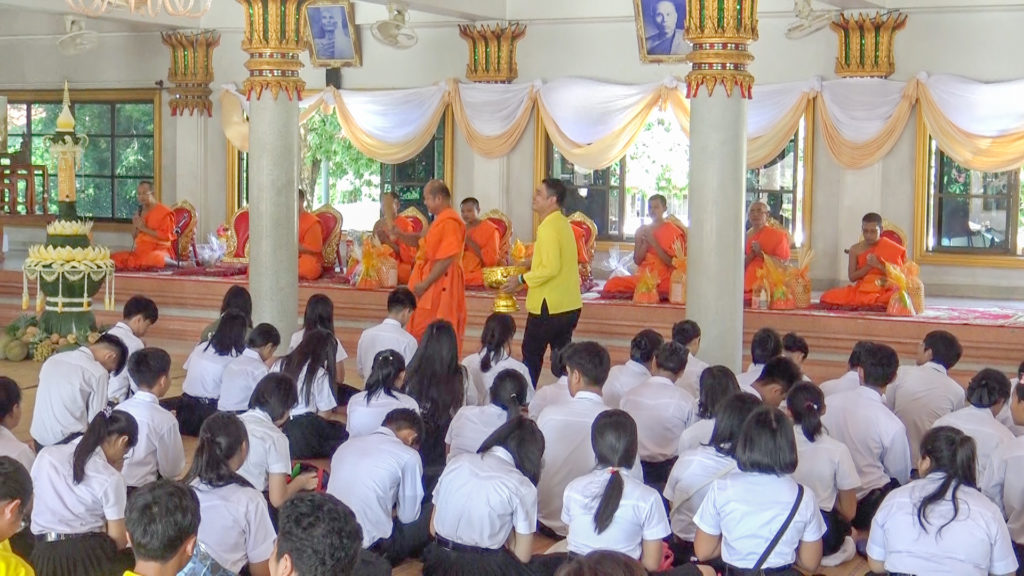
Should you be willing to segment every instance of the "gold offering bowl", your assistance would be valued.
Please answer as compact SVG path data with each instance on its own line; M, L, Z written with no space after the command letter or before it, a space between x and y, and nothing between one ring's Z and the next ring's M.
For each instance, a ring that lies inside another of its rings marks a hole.
M502 292L501 289L509 279L525 272L524 268L517 266L497 266L495 267L486 267L482 269L484 285L488 288L498 290L493 305L493 311L501 313L513 313L519 310L519 306L513 294Z

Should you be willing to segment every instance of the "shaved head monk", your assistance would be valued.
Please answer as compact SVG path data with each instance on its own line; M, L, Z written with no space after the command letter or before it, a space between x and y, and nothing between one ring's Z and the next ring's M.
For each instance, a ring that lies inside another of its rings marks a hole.
M462 261L465 275L465 283L467 287L483 287L483 281L482 268L487 267L498 265L500 234L498 230L490 221L480 219L480 208L478 200L472 197L468 197L461 202L460 206L462 219L466 224L466 243Z
M298 215L299 245L298 266L299 278L303 280L318 280L322 274L322 264L323 238L322 227L318 218L313 214L307 211L305 192L299 188L297 197L298 205Z
M638 268L637 273L631 276L622 276L609 279L601 294L606 297L615 297L632 296L639 280L649 270L659 280L658 293L667 298L672 270L672 260L675 255L674 244L678 240L685 253L686 245L685 231L672 221L665 218L668 209L666 196L655 194L648 201L648 211L652 222L636 231L633 259Z
M175 239L175 225L173 212L166 206L157 201L152 188L152 182L144 180L137 185L138 212L131 218L134 226L134 247L132 251L117 252L110 255L117 270L143 268L162 268L174 260L174 251L172 245Z
M791 257L788 233L783 229L775 227L769 225L770 212L767 204L761 201L756 201L748 208L748 219L752 226L747 232L745 247L744 299L749 299L754 286L758 279L758 272L763 268L765 255L782 260L787 260Z
M872 212L864 215L862 219L862 240L849 248L848 277L852 285L825 291L820 300L822 305L839 309L853 309L886 307L895 290L886 283L885 265L889 263L898 266L904 263L906 255L905 248L892 240L882 237L883 221L881 215Z
M420 235L415 230L411 221L406 218L399 217L398 213L400 202L398 195L393 192L382 192L380 197L381 217L374 225L373 231L381 244L390 248L397 263L399 284L406 284L409 280L416 256Z

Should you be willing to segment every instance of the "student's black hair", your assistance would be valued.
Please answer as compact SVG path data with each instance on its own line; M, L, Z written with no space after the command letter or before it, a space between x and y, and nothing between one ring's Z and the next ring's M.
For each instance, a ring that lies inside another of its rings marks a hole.
M648 198L648 203L655 201L660 202L662 206L667 208L668 204L667 205L667 200L665 196L661 194L654 194Z
M939 527L938 533L955 520L959 513L958 490L962 485L977 488L976 461L977 457L975 441L968 435L956 428L948 426L940 426L931 429L925 434L921 442L921 456L931 460L927 475L935 473L944 475L940 484L936 489L922 499L917 512L918 524L928 533L927 511L931 506L945 500L948 493L953 506L953 516Z
M551 178L547 178L541 181L548 193L548 197L554 196L556 198L557 204L560 208L564 206L567 194L567 189L565 183L559 179Z
M503 369L496 375L489 390L491 403L505 410L507 414L507 421L521 415L521 407L526 404L527 394L529 383L521 373L513 369Z
M566 369L567 374L571 369L580 372L587 385L600 388L605 384L610 368L610 357L606 349L596 342L590 341L573 343L567 350L562 350L561 357Z
M861 367L861 358L863 351L873 343L869 341L858 341L852 349L848 361L848 366L850 370L855 370Z
M22 397L21 391L19 386L12 378L5 376L0 376L0 421L4 420L9 415L13 412L15 407L21 403Z
M865 214L862 218L862 223L872 223L876 224L881 228L883 224L883 220L881 215L874 212L870 212Z
M406 310L415 310L417 303L416 298L412 291L405 287L398 287L389 294L387 305L389 313L397 313Z
M657 351L655 357L655 366L660 370L666 371L678 377L684 371L688 361L689 353L687 349L682 345L673 341L669 341L661 345Z
M200 429L198 442L194 455L192 466L185 478L185 484L191 484L195 479L213 488L228 486L233 484L245 487L251 487L250 483L230 467L229 463L248 441L247 431L243 423L236 415L225 412L217 412L205 420Z
M870 343L861 351L860 362L860 368L863 372L863 384L879 388L887 387L895 378L899 367L899 358L894 349L884 344Z
M699 377L698 417L702 419L715 418L723 402L732 395L740 392L738 381L732 370L725 366L718 365L706 368Z
M125 304L123 308L123 320L129 320L140 315L146 320L152 323L156 323L159 318L159 313L158 308L154 301L146 296L136 295L130 298Z
M297 387L293 376L280 372L272 372L265 375L257 384L250 398L248 405L250 409L259 409L268 415L273 422L278 422L288 414L298 401Z
M1021 380L1020 376L1024 373L1024 361L1022 361L1019 365L1017 370L1018 380L1019 381Z
M121 339L108 333L103 333L92 346L104 346L114 351L117 358L115 369L112 373L115 376L120 374L124 369L128 359L128 351L126 346Z
M138 440L138 423L130 413L119 410L114 410L109 415L103 410L93 418L74 450L73 461L73 480L76 485L81 483L85 476L85 468L88 461L97 449L110 437L127 436L127 448L133 448Z
M200 505L196 493L186 485L162 479L143 486L134 491L128 500L125 514L126 528L130 537L134 554L137 559L164 563L170 561L190 538L197 536L200 519Z
M456 412L463 404L466 370L459 364L457 339L454 329L450 323L444 320L436 320L428 325L421 339L420 344L408 365L405 386L406 393L418 402L428 436L442 435Z
M415 432L420 440L423 439L425 432L423 420L419 413L412 409L406 408L398 408L388 412L385 416L382 422L382 426L387 427L396 432L407 429Z
M325 372L332 389L336 380L336 363L337 341L334 333L323 329L313 329L304 331L301 342L293 351L282 358L280 371L289 375L296 380L300 397L308 407L312 402L314 384L321 369ZM305 367L305 373L303 379L299 382L299 377Z
M480 211L480 204L477 198L473 197L467 197L460 202L460 206L470 204L474 206L475 210Z
M232 285L226 292L223 298L219 314L223 315L230 310L234 310L242 314L246 319L247 327L252 327L252 302L251 295L245 287L240 285Z
M759 376L757 382L775 383L781 386L784 394L788 393L791 388L802 379L802 373L798 365L790 359L784 356L778 356L769 360L765 363Z
M655 330L650 329L646 329L637 333L631 341L630 348L630 360L644 365L648 367L654 358L655 354L664 342L663 336Z
M9 456L0 456L0 503L21 500L22 511L26 511L32 497L33 487L30 473L20 462Z
M224 313L219 320L217 328L203 350L212 348L217 355L224 356L234 356L240 354L245 350L246 342L246 334L249 328L247 318L239 311L232 309Z
M585 556L574 556L559 568L554 576L647 576L648 572L638 560L620 552L608 550L593 550Z
M316 329L322 329L334 334L334 303L326 294L318 293L310 296L306 304L303 321L303 328L306 332Z
M565 352L572 346L571 342L559 349L552 349L550 355L550 370L553 376L557 378L560 378L567 375L564 359Z
M686 319L674 324L672 328L672 340L684 346L687 346L702 335L700 325L695 320Z
M396 383L399 377L406 369L404 357L397 351L390 349L379 351L374 357L371 371L365 382L366 404L369 405L373 399L383 394L395 398Z
M594 420L591 430L591 441L598 467L611 469L607 483L594 515L595 532L599 535L610 526L618 509L624 489L624 482L619 469L632 467L637 456L638 446L638 435L636 423L630 415L622 410L612 409L600 413Z
M498 362L504 357L506 348L516 333L516 324L514 319L511 315L503 313L492 313L487 318L481 334L480 368L482 372L487 373Z
M327 493L305 492L296 495L286 501L279 510L279 528L277 537L276 556L278 560L288 554L295 574L302 576L353 576L362 545L362 530L353 511L335 497Z
M805 338L793 332L789 332L784 335L782 340L783 344L783 350L787 352L798 352L802 354L805 359L809 356L809 347Z
M1006 401L1010 398L1011 388L1010 382L1006 375L997 369L985 368L978 372L970 381L966 393L966 399L972 406L980 408L989 408L1001 401Z
M520 416L507 421L483 441L477 453L482 455L494 447L500 447L506 450L512 457L516 468L536 486L538 482L541 470L542 459L545 445L544 437L536 423L525 417Z
M1024 382L1018 382L1013 389L1013 393L1018 401L1024 402Z
M745 472L769 474L780 476L792 474L796 469L798 461L797 451L792 423L787 416L778 409L767 406L760 406L745 421L736 446L735 458L739 469Z
M149 390L164 376L169 374L171 367L171 359L168 353L163 349L154 347L145 347L131 354L128 363L128 372L132 380L137 384L140 389Z
M937 330L928 333L923 340L924 348L931 351L931 355L932 361L942 366L948 370L954 367L959 361L963 352L962 347L955 335L947 331L941 330Z
M789 392L786 398L786 405L791 414L794 424L800 426L803 433L807 440L814 442L823 430L821 419L825 409L825 398L821 389L811 383L800 383L793 387Z
M762 402L752 394L744 393L739 393L731 395L723 401L716 415L714 427L708 445L716 450L720 454L731 457L735 456L738 440L745 421L756 409L762 406Z
M281 345L281 336L276 327L268 323L260 323L253 328L246 339L246 347L250 349L258 349L271 344L275 348Z
M780 335L772 328L765 327L758 330L753 336L751 342L751 351L752 363L762 365L767 363L767 361L782 354L782 341Z

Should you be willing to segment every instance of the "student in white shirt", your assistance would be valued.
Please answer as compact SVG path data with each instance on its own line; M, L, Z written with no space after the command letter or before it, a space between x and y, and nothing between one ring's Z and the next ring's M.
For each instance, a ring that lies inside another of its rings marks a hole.
M729 569L755 570L761 569L774 574L795 575L797 567L806 572L815 573L822 558L821 536L826 532L813 490L805 489L789 476L796 470L798 457L793 427L787 416L777 409L765 406L758 409L746 420L736 446L735 456L739 471L717 480L712 485L694 519L698 528L694 543L695 555L702 560L710 560L720 555ZM770 550L770 543L778 532L781 536L775 547ZM793 518L788 526L783 525L790 514Z
M446 441L448 448L448 460L465 453L475 453L486 438L507 421L522 415L523 404L527 395L527 389L531 387L527 377L514 369L504 369L496 375L490 389L491 403L486 406L464 406L456 414L448 430Z
M1003 424L1017 437L1024 436L1024 426L1017 425L1014 421L1011 411L1011 402L1007 402L1004 406L1002 410L997 416L997 420ZM1010 380L1011 386L1015 388L1017 384L1024 380L1024 361L1018 367L1015 377Z
M308 300L304 312L303 327L291 335L288 350L289 354L296 350L307 332L317 329L325 330L333 336L335 334L333 301L324 294L312 294ZM335 338L336 344L334 350L335 367L333 373L336 380L331 383L344 383L345 375L344 361L348 356L339 339Z
M105 333L93 344L53 355L44 362L40 370L30 431L38 449L47 446L66 443L82 435L96 415L106 408L108 397L107 391L110 374L119 374L124 368L127 358L125 346L118 338Z
M699 394L699 386L701 374L708 368L709 364L698 358L701 339L701 330L697 322L688 319L675 323L672 328L672 340L686 347L688 351L688 359L683 374L676 383L696 398Z
M868 564L874 572L960 576L1013 575L1018 567L1009 533L999 508L976 490L975 473L976 446L971 438L956 428L941 426L926 432L920 448L921 458L917 468L923 477L888 494L874 518L867 546Z
M129 574L140 576L156 576L166 574L177 574L190 563L196 548L200 518L200 504L195 492L186 485L168 480L161 480L143 487L133 493L126 508L126 528L135 558L135 567Z
M655 354L665 341L662 335L654 330L647 329L637 333L631 341L630 350L630 360L623 364L612 367L602 388L602 395L606 405L610 408L620 408L621 400L628 391L649 379L653 370Z
M119 471L126 456L138 440L138 425L128 412L114 411L109 416L103 411L95 417L82 437L68 444L52 446L40 451L33 466L32 475L35 497L30 529L38 538L30 560L40 576L74 576L86 572L96 574L119 574L132 566L131 555L119 553L128 545L125 527L126 484Z
M387 414L397 408L408 408L419 413L419 406L415 400L402 392L404 388L405 362L401 354L392 349L386 349L377 353L373 361L372 370L365 383L365 390L354 395L349 401L347 408L347 430L350 438L371 434L377 431Z
M782 355L782 339L778 332L771 328L766 327L758 330L753 336L751 342L751 363L748 367L747 371L737 375L737 379L742 390L749 393L753 392L751 387L758 378L764 365L771 359Z
M820 384L820 388L826 397L839 393L857 389L860 385L860 378L858 372L860 365L860 357L863 349L872 343L866 341L858 341L854 346L848 359L848 371L838 378L826 381Z
M171 384L169 373L171 366L171 358L167 352L158 348L143 348L130 356L127 370L138 387L138 392L115 408L133 415L138 425L138 442L124 463L122 473L129 488L138 488L154 481L159 477L176 480L184 473L186 464L183 444L174 415L159 405L159 401L167 392Z
M1004 443L1012 441L1015 437L1007 427L996 419L1009 399L1011 391L1009 379L999 370L987 368L981 370L971 379L966 392L966 398L970 405L942 417L935 421L933 427L950 426L958 429L972 438L976 443L978 454L984 456L977 461L977 478L983 478L988 462L988 456L996 452Z
M563 353L572 343L568 343L565 347L551 351L550 359L550 368L552 375L556 377L556 381L539 387L536 392L528 407L528 416L536 422L542 411L548 406L557 404L572 399L569 389L568 378L562 357Z
M201 334L200 342L205 342L209 340L218 327L221 319L230 309L240 313L245 317L247 330L252 328L252 298L245 286L238 285L231 285L223 296L220 311L220 316L206 327Z
M280 332L272 325L267 323L260 323L246 337L246 349L238 356L232 359L223 370L221 394L218 401L218 410L240 414L249 408L250 400L258 382L269 372L268 362L270 362L281 342Z
M373 365L373 360L379 352L388 349L396 350L403 358L406 364L411 361L418 346L416 339L404 329L416 308L416 297L407 287L398 287L389 294L388 301L388 315L382 323L363 331L357 345L357 372L364 381L368 379Z
M513 369L521 373L529 380L529 372L523 363L511 357L511 345L516 332L516 325L512 315L501 313L492 313L487 319L481 333L481 350L464 358L461 363L466 369L470 382L466 390L465 406L486 406L489 402L489 391L496 375L502 370ZM521 403L528 404L532 399L534 390L532 384L528 391L528 397Z
M774 408L779 408L791 388L802 380L802 374L798 365L785 356L778 356L767 361L763 367L760 374L750 387L753 394L762 399L765 404Z
M696 413L697 420L685 429L679 439L678 452L680 456L687 451L709 443L715 426L716 417L720 408L726 399L740 391L735 375L727 366L713 366L704 370L701 374L699 382L699 394Z
M192 350L184 365L186 373L182 387L183 393L176 407L176 415L182 435L197 436L204 420L216 412L223 382L223 374L227 365L245 350L246 334L248 330L247 319L242 313L229 309L220 319L216 330L207 342L201 342Z
M8 456L20 462L27 470L31 469L36 454L31 447L19 441L11 431L20 424L22 413L21 405L22 397L20 387L13 379L5 376L0 376L0 456Z
M198 534L199 542L219 566L236 574L246 566L252 576L269 576L268 561L273 551L275 535L266 501L263 495L237 472L247 458L248 444L246 428L237 416L227 413L216 413L203 423L191 468L185 481L197 493L202 511Z
M980 477L978 487L994 502L1002 509L1019 559L1024 558L1024 437L1017 436L1013 441L1004 443L994 452L990 454L978 453L978 459L987 461L984 475ZM1009 408L1014 422L1024 426L1024 386L1018 382L1015 386Z
M142 339L152 325L156 323L159 317L158 309L154 301L144 296L134 295L124 305L122 319L106 332L117 337L126 345L127 357L146 346ZM108 386L108 400L116 404L126 399L138 389L126 370L122 370L119 374L110 378Z
M809 378L804 372L804 364L809 355L809 346L805 338L794 332L789 332L784 335L782 339L783 343L783 356L794 362L801 372L801 378L803 381L810 382Z

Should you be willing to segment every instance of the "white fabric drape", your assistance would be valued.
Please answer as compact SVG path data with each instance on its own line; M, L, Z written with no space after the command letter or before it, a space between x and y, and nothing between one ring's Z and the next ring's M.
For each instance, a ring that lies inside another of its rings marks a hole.
M828 114L840 134L848 140L858 143L866 142L876 137L885 127L901 103L906 83L879 79L856 78L822 82L821 95L827 107Z
M541 87L540 81L530 84L485 84L459 83L457 87L464 108L466 119L473 130L486 137L493 137L505 133L523 114L532 108L534 91Z
M952 75L940 75L930 76L922 72L917 78L922 82L944 117L961 130L978 136L997 137L1012 133L1024 131L1024 80L1019 80L988 84Z
M821 83L820 78L815 78L810 80L769 85L757 85L747 108L747 132L748 138L756 138L771 133L777 126L780 120L784 117L795 107L799 107L802 111L805 106L808 96L813 97L820 91Z
M539 97L552 119L567 137L580 144L590 144L598 141L621 129L634 115L638 107L642 106L663 86L662 82L638 85L615 84L579 78L554 79L541 87Z
M429 87L412 89L372 91L338 90L343 103L360 128L370 136L386 143L395 144L410 140L424 131L427 123L431 121L447 92L446 84L440 83ZM436 125L430 126L431 130L436 129Z

